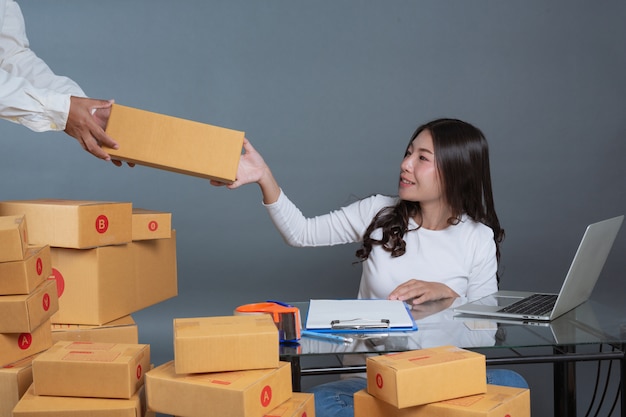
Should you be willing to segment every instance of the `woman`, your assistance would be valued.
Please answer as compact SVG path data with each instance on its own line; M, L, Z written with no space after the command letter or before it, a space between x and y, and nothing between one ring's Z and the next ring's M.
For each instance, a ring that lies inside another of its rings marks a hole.
M244 153L241 158L236 182L227 186L232 189L253 182L260 186L264 202L274 223L288 244L295 246L318 246L362 242L356 254L362 262L363 268L358 297L363 298L384 298L402 300L416 306L429 301L464 297L476 299L496 291L498 284L497 271L499 256L499 245L504 235L494 208L490 175L488 145L481 131L468 123L454 119L439 119L420 126L411 137L401 164L397 197L374 195L322 216L307 219L283 193L265 162L248 141L244 141ZM352 378L315 387L317 415L349 416L353 414L351 394L366 386L365 379ZM527 386L523 379L512 371L495 371L488 372L488 382L506 385Z

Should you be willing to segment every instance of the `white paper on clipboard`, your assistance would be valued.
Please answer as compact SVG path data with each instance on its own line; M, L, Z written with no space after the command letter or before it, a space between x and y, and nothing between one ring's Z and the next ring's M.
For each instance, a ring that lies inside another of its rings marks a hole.
M323 332L354 332L399 331L416 330L416 325L407 306L403 301L395 300L371 299L310 299L305 329Z

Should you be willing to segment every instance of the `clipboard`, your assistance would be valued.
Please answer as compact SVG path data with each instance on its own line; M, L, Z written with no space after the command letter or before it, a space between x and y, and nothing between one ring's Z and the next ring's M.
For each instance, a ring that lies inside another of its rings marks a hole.
M396 300L370 299L311 299L306 320L306 330L325 333L381 333L407 331L417 331L417 326L410 312L410 307L402 301Z

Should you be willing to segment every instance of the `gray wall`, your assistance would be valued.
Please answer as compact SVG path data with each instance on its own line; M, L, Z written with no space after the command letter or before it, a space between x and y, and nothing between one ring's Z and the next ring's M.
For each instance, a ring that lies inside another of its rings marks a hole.
M91 97L110 98L126 105L244 131L272 168L287 194L308 215L320 214L373 193L395 193L400 160L414 127L435 117L458 117L481 127L490 142L497 210L508 235L503 246L501 287L510 289L532 286L545 291L557 291L586 224L626 212L625 178L626 128L626 3L619 0L596 2L576 0L484 1L322 1L276 0L261 1L65 0L45 1L20 0L32 46L57 73L71 75ZM357 246L310 249L287 248L264 212L256 185L233 191L212 187L204 180L143 167L118 168L89 156L64 133L37 134L7 122L0 122L3 151L0 155L3 199L57 198L132 201L135 206L172 212L178 235L179 297L137 313L142 342L151 343L157 364L171 359L171 320L175 317L229 314L236 305L268 299L301 300L317 297L349 297L355 295L361 270L352 264ZM626 235L622 230L593 297L598 300L619 303L623 295Z

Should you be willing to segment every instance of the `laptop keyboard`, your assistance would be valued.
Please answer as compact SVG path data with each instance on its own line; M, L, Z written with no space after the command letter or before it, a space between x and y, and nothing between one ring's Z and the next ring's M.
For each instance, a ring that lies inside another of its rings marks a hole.
M546 315L551 312L558 296L554 294L534 294L505 307L500 310L502 312L517 314L538 315Z

